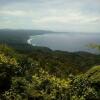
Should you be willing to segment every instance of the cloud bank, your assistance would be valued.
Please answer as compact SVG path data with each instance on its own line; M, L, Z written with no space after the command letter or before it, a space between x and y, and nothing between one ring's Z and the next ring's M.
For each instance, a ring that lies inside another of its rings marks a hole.
M41 29L45 30L64 31L73 31L78 32L76 31L87 32L100 32L100 27L99 29L100 23L100 1L98 0L0 0L0 28L4 28L21 29Z

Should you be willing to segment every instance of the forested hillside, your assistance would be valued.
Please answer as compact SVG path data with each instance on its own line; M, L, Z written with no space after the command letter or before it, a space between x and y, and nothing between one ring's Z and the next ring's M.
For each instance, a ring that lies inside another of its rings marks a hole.
M36 30L19 30L5 29L0 29L0 44L6 44L11 46L16 49L21 51L22 49L22 53L24 49L26 51L30 51L34 48L32 46L28 45L27 41L30 37L32 34L32 36L37 35L45 34L46 33L50 33L48 32L53 33L50 31Z
M16 50L15 48L9 47L6 45L0 45L0 100L100 100L100 88L99 90L100 84L100 55L90 54L91 53L81 52L73 53L57 51L53 51L47 48L37 47L33 47L30 52L26 52L28 51L24 49L22 50Z

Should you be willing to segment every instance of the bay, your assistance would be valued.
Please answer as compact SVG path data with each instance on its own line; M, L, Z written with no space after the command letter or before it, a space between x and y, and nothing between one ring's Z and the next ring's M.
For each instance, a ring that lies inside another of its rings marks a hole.
M94 53L98 51L95 50L90 48L88 45L93 44L100 44L100 34L98 33L46 33L46 34L31 36L29 42L34 46L39 46L48 47L53 50L58 50L65 51L74 52L83 51L90 52Z

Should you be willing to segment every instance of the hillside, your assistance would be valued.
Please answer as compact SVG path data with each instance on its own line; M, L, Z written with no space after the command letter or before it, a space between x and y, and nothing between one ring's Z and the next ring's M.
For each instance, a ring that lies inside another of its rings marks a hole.
M100 56L88 53L73 53L57 51L53 51L49 49L41 48L37 48L28 53L23 49L24 52L14 49L11 48L5 45L1 45L0 48L0 99L3 100L99 100L100 98L100 92L99 88L100 84L100 66L94 67L92 66L99 65L100 63Z
M39 35L47 33L50 33L48 32L53 33L50 31L36 30L19 30L5 29L0 29L0 44L6 44L18 50L20 50L20 51L25 49L25 51L31 51L33 47L27 44L27 41L32 34L32 36L35 35Z

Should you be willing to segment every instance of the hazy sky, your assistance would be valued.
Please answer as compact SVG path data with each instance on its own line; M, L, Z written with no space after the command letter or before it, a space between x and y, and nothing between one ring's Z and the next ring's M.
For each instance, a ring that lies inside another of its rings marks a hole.
M78 32L76 31L87 32L100 32L100 0L0 0L0 28L21 29L39 29L46 30L65 31L73 31Z

